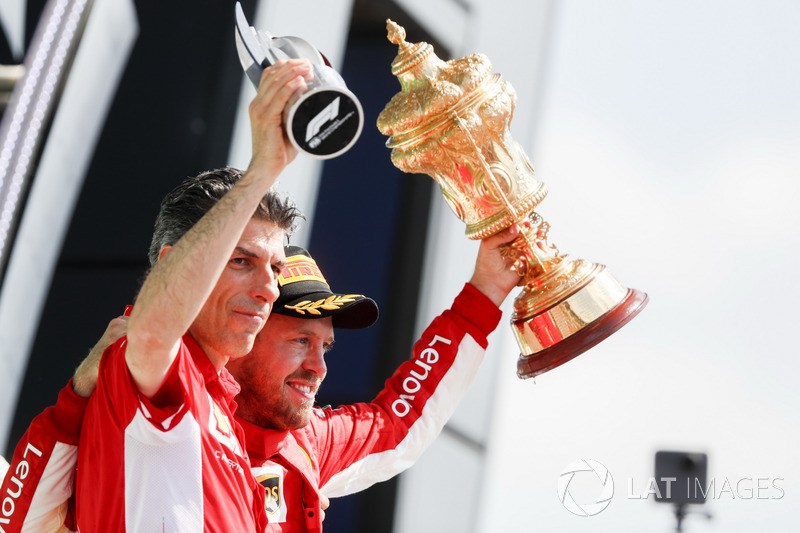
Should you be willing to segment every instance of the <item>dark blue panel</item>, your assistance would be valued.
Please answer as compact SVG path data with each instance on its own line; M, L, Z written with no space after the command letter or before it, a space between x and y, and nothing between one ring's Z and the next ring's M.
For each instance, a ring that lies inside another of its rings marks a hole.
M395 235L399 230L403 206L399 205L408 179L390 163L390 151L385 145L386 138L375 127L378 114L399 88L397 80L391 73L389 66L396 53L396 48L387 41L383 44L360 39L351 39L347 52L347 61L342 73L349 87L360 98L365 114L365 128L360 138L352 149L340 157L327 161L324 166L309 247L335 291L362 293L375 299L383 312L391 303L388 299L394 257ZM341 403L349 398L362 401L370 399L374 391L375 358L381 351L379 342L381 331L386 327L384 314L378 323L367 330L355 332L336 331L337 345L328 358L329 374L323 386L321 401L329 400L324 403Z

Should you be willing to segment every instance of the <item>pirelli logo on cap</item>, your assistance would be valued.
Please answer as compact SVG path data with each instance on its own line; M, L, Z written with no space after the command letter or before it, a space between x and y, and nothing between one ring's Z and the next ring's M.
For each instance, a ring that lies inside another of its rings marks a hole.
M280 286L284 286L292 283L304 281L317 281L328 285L315 261L307 256L301 255L296 255L287 258L285 266L278 279Z

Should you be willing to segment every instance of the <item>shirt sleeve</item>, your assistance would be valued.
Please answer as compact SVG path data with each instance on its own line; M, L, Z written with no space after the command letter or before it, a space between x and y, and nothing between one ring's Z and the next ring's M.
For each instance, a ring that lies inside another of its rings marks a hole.
M398 368L375 399L371 402L315 411L311 424L316 437L321 492L330 497L344 496L364 489L377 482L384 481L410 467L437 437L471 384L478 370L488 343L487 337L499 323L501 312L487 297L468 283L449 309L433 321L414 346L412 357Z
M69 501L74 493L75 470L77 462L77 447L83 418L88 399L79 396L74 392L71 381L60 393L56 404L48 408L35 418L17 446L5 476L0 494L5 496L0 514L0 530L10 533L27 532L48 532L71 531L67 526L74 524Z
M155 426L162 430L167 430L170 423L176 424L187 410L185 401L189 378L186 369L191 357L184 342L182 342L159 390L149 399L140 393L129 370L125 357L125 351L127 347L127 337L122 337L108 348L100 363L99 371L100 377L95 395L105 395L108 406L114 406L108 413L120 427L125 427L137 409Z

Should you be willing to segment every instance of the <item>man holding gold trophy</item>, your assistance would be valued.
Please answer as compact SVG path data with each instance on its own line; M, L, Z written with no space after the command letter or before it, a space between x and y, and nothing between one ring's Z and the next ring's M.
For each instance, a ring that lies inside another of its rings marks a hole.
M601 265L566 258L547 240L549 226L533 209L544 199L548 188L536 179L526 155L511 137L508 130L516 98L511 86L492 73L487 59L477 54L448 62L440 61L427 43L407 44L403 29L388 20L389 39L400 48L391 70L401 82L402 90L391 100L378 119L378 129L388 137L394 165L407 173L428 173L440 184L444 197L457 216L467 224L467 237L493 243L480 252L472 285L494 306L500 306L515 280L524 289L515 301L512 325L521 352L516 373L522 378L534 377L565 363L612 334L646 306L647 295L624 287ZM270 531L321 531L321 522L296 519L273 527ZM497 254L497 244L506 242L502 255L507 269L496 258L487 261L486 254ZM381 423L390 428L404 417L396 410ZM397 398L408 398L411 391L397 391ZM518 278L508 275L507 266L512 264ZM369 469L361 468L360 475L370 478ZM348 434L336 437L345 441L353 436ZM445 341L436 335L431 342ZM319 493L319 485L309 488ZM349 493L346 487L338 495ZM478 342L485 350L485 340ZM26 486L26 492L37 487Z

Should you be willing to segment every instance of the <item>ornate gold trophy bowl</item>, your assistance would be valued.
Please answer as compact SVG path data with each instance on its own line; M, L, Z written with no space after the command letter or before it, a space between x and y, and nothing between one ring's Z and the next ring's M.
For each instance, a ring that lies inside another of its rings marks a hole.
M439 184L445 200L458 217L466 223L466 236L472 239L483 239L517 223L521 229L520 236L504 249L504 255L513 261L523 289L514 302L512 326L521 353L516 372L520 378L530 378L563 364L592 347L619 329L643 309L648 299L645 293L622 286L604 266L562 255L547 239L549 225L534 210L547 194L547 186L536 179L530 160L509 131L516 100L515 90L497 74L492 74L490 60L480 53L445 62L439 59L427 43L406 43L404 29L389 20L387 24L389 40L400 47L391 71L400 81L401 91L393 97L378 117L378 129L387 136L393 164L403 172L428 174Z

